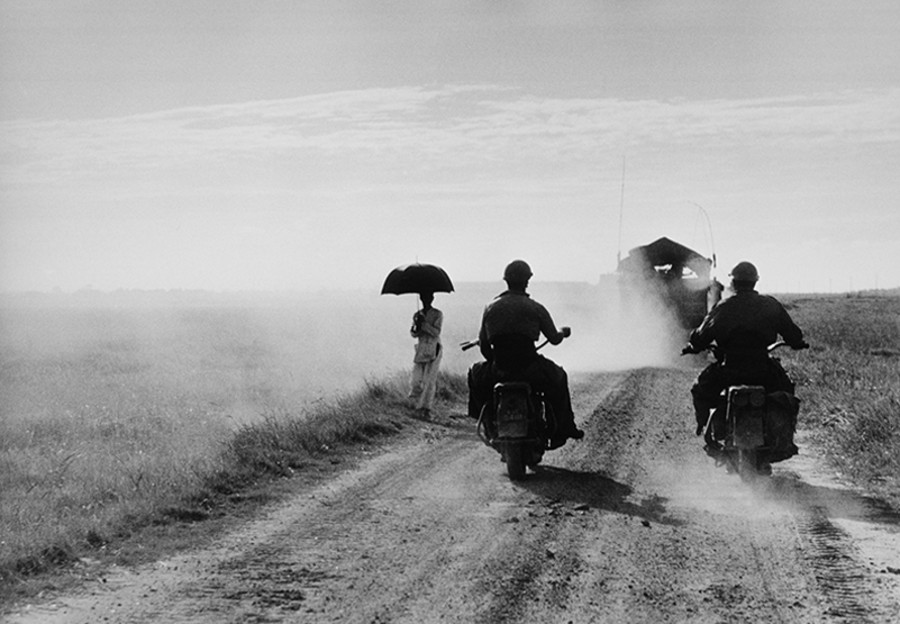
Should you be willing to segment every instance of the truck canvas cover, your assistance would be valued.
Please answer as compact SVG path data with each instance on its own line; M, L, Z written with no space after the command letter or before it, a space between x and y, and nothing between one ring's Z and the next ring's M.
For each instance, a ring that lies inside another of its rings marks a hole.
M671 308L679 322L685 327L690 328L698 326L713 303L718 300L718 288L710 288L719 284L710 278L713 262L695 251L666 237L661 237L651 243L631 249L626 257L619 262L617 271L624 280L625 287L632 291L643 291L660 298L664 305Z

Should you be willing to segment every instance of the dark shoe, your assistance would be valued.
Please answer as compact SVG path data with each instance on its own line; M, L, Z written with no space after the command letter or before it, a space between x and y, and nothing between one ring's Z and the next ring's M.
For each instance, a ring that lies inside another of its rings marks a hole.
M584 432L573 425L572 428L565 433L560 433L551 439L549 443L548 449L553 450L562 447L567 441L569 439L579 440L584 438Z
M584 431L580 430L573 422L569 427L561 429L556 436L565 439L570 439L581 440L584 436Z
M698 423L695 433L696 436L699 436L703 434L704 428L704 424L700 423Z
M793 443L786 448L771 451L767 453L764 459L769 463L774 463L786 460L799 453L799 448Z

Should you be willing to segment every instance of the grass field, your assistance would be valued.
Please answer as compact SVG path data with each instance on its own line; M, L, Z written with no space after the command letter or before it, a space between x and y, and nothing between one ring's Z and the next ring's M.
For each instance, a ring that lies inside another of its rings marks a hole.
M781 357L798 384L797 394L802 398L800 427L810 430L837 470L856 481L867 484L886 496L900 502L900 365L900 296L855 295L783 298L794 319L801 327L812 346L810 350L794 353L783 351Z
M373 340L369 326L360 327L358 309L348 304L335 311L324 306L199 305L172 306L5 306L0 314L0 584L15 581L101 549L110 542L151 522L175 521L204 510L197 502L234 490L265 475L278 475L302 467L319 449L395 432L409 416L404 403L405 375L398 371L409 360L408 342L393 350ZM781 358L798 383L802 404L801 428L811 432L839 470L897 500L900 471L900 297L874 296L782 297L813 347L806 352L781 351ZM444 401L460 401L465 393L463 376L453 372L443 375Z

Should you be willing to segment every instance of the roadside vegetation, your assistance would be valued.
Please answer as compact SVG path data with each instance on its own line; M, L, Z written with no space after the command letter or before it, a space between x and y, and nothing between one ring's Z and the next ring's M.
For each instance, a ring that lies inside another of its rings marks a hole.
M824 449L832 466L847 479L867 487L900 504L900 352L900 294L893 290L890 295L877 293L783 298L793 318L804 331L812 349L795 353L780 351L781 355L798 384L797 392L801 399L801 428L810 431L818 446Z

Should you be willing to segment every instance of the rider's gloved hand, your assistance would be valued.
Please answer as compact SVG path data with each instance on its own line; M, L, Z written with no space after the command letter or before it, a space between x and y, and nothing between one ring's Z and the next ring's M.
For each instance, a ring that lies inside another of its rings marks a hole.
M561 327L561 332L564 338L567 338L571 336L571 328L567 326L563 326L565 327Z

